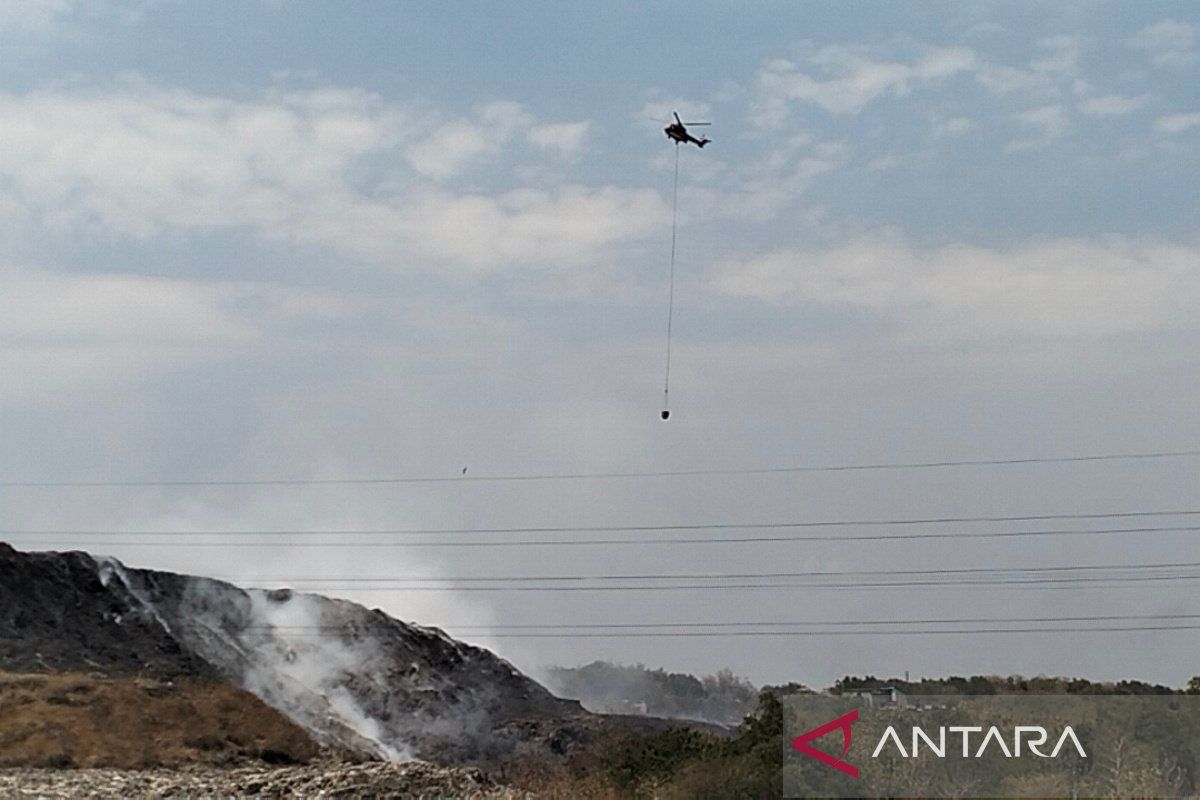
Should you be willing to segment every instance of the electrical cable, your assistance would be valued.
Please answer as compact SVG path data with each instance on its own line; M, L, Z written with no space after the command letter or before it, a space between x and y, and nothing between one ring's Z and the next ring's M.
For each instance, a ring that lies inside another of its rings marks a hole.
M402 485L409 484L523 482L610 479L628 479L770 475L839 472L937 469L951 468L1170 459L1200 457L1200 449L1130 453L1112 453L1091 455L869 463L837 465L807 465L755 468L719 468L676 470L651 470L620 472L592 472L480 475L434 475L403 477L339 478L300 478L164 480L0 480L0 488L136 488L276 486Z

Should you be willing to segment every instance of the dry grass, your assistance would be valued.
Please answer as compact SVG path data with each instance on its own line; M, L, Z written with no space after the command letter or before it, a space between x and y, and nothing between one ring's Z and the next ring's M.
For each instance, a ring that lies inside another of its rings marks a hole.
M304 762L316 756L319 749L303 729L250 694L226 684L181 680L172 682L132 678L109 678L76 673L40 674L0 673L0 767L111 767L128 769L201 763L226 764L245 759L258 759L281 764Z

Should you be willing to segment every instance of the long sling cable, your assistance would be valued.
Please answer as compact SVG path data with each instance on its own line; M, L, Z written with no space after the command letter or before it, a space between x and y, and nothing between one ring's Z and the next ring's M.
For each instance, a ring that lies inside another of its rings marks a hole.
M675 271L677 228L677 202L679 163L679 143L675 144L675 157L672 202L672 231L670 257L668 313L666 341L666 363L664 385L664 398L661 416L663 420L668 420L670 415L669 404L669 392L673 314L674 279Z

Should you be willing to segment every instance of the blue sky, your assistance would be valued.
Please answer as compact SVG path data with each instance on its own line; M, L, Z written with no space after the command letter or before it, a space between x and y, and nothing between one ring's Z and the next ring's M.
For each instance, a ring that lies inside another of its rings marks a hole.
M316 477L661 469L1186 449L1199 441L1197 360L1200 19L1193 3L757 3L471 4L25 0L0 9L0 431L0 474L12 480ZM1194 462L1137 463L956 473L408 489L0 490L2 527L45 530L165 530L647 523L1113 511L1188 507L1197 481ZM756 570L785 563L811 569L1198 560L1192 535L1141 542L935 547L571 548L572 553L248 550L237 560L213 548L134 546L92 536L98 548L135 562L265 581L307 575ZM846 672L1051 672L1183 682L1196 671L1178 634L1144 634L1120 651L1097 635L1049 648L1044 637L971 647L966 639L851 641L794 652L773 643L731 651L706 641L491 642L523 666L608 657L701 671L729 666L757 680L828 682ZM798 596L754 593L562 598L405 595L392 592L354 596L427 623L795 618ZM916 617L963 605L973 611L1188 610L1185 586L1153 592L812 593L811 608L871 619L882 604ZM659 422L673 152L656 121L673 110L712 121L710 147L680 151L680 223L672 422Z

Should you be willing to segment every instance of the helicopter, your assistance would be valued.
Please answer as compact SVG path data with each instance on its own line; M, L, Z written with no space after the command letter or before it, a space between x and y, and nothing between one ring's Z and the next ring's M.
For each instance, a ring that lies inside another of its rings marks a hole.
M702 149L710 140L702 136L697 138L689 134L686 125L699 126L706 126L711 123L705 122L690 122L685 124L681 121L677 112L673 112L675 122L664 129L664 131L668 138L677 144L693 143Z

